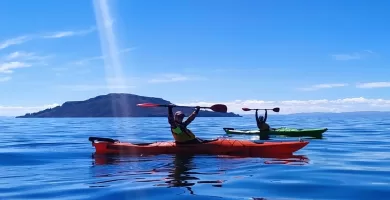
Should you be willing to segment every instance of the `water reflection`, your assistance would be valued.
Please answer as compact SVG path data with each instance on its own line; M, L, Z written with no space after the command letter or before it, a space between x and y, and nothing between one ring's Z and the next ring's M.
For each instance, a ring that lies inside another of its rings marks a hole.
M304 165L309 164L309 160L310 161L308 157L304 155L282 155L280 156L267 157L263 157L261 158L265 159L263 163L266 164L275 164L294 165ZM239 159L248 158L244 156L228 156L222 155L224 156L219 156L217 157L224 158L235 159Z
M238 167L242 167L244 162L249 164L258 163L258 159L262 159L264 164L270 164L304 165L309 163L309 159L301 155L294 155L278 157L264 158L249 158L237 156L222 156L200 157L195 155L181 154L176 154L172 156L148 156L144 157L138 156L124 156L102 155L93 155L94 160L93 165L96 169L93 169L94 177L105 180L100 180L93 183L91 187L107 187L113 184L120 182L144 183L145 184L150 183L155 187L164 187L171 188L175 187L186 188L190 194L194 194L193 187L197 184L210 184L214 187L222 187L224 182L232 179L224 173L233 171ZM204 180L209 178L212 180Z
M176 155L175 154L172 168L169 171L169 173L165 179L165 184L157 184L156 186L180 187L187 187L195 185L195 183L194 183L189 182L195 180L199 180L200 179L194 176L189 172L196 167L195 166L193 162L194 155Z
M162 186L170 188L171 187L182 187L186 188L189 192L190 194L194 194L194 190L193 192L192 188L197 182L198 184L203 183L219 184L223 182L219 180L211 181L202 181L194 175L199 175L203 173L196 172L192 171L197 168L194 162L194 155L185 155L175 154L174 157L173 164L172 168L168 171L168 175L165 179L164 183L157 184L154 186ZM208 173L209 175L212 174L218 174L218 172L216 173Z
M320 136L315 137L313 136L300 136L292 137L294 136L277 135L268 135L256 134L252 134L250 138L252 140L263 140L272 141L276 139L276 140L285 139L297 138L307 140L320 140L324 139L322 135ZM227 136L230 137L235 137L233 136Z
M292 156L287 156L275 158L272 158L268 160L264 161L264 164L277 164L294 165L304 165L309 164L309 158L303 155L290 155Z

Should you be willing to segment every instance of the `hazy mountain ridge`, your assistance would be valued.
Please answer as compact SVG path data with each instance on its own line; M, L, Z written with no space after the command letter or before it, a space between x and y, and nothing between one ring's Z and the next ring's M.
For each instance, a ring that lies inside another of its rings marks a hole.
M161 98L141 96L133 94L117 93L109 93L111 94L97 96L83 101L68 101L59 106L32 113L28 113L22 116L18 116L15 118L50 118L73 117L163 117L167 116L167 107L145 108L136 106L136 104L144 103L167 104L171 104L171 102ZM241 116L230 112L226 113L221 113L205 110L201 110L198 115L200 117L239 117ZM179 110L183 111L187 116L195 110L191 108L173 108L174 111Z

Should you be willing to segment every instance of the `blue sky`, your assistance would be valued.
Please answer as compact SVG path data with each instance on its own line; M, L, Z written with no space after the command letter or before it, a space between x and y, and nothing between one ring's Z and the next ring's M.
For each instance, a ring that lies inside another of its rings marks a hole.
M390 26L386 21L389 17L390 2L384 1L297 1L259 1L207 0L131 1L86 1L66 0L49 1L37 0L32 5L19 0L0 0L0 66L0 115L16 115L72 100L84 100L95 96L112 92L124 92L164 98L175 103L194 104L227 103L231 111L238 111L245 106L278 106L286 113L320 111L390 110L390 69L389 62L390 46L387 41L390 34Z

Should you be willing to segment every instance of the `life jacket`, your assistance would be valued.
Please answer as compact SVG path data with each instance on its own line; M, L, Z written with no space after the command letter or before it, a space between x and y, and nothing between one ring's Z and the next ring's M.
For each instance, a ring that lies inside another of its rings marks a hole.
M175 128L171 127L171 131L173 136L175 140L175 141L180 142L184 142L192 140L196 138L194 134L187 128L185 127L181 124L175 123L176 127Z

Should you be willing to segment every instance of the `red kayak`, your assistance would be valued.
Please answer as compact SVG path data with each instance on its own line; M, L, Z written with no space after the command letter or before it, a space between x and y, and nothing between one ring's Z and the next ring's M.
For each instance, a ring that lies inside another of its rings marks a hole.
M285 154L290 155L304 147L310 142L306 141L291 141L257 142L245 140L235 140L222 138L206 141L200 144L181 144L179 145L174 142L160 142L136 144L123 142L108 138L90 137L89 140L95 148L97 154L131 154L135 155L146 154L150 154L154 155L159 154L201 154L224 155L260 156L279 155Z

